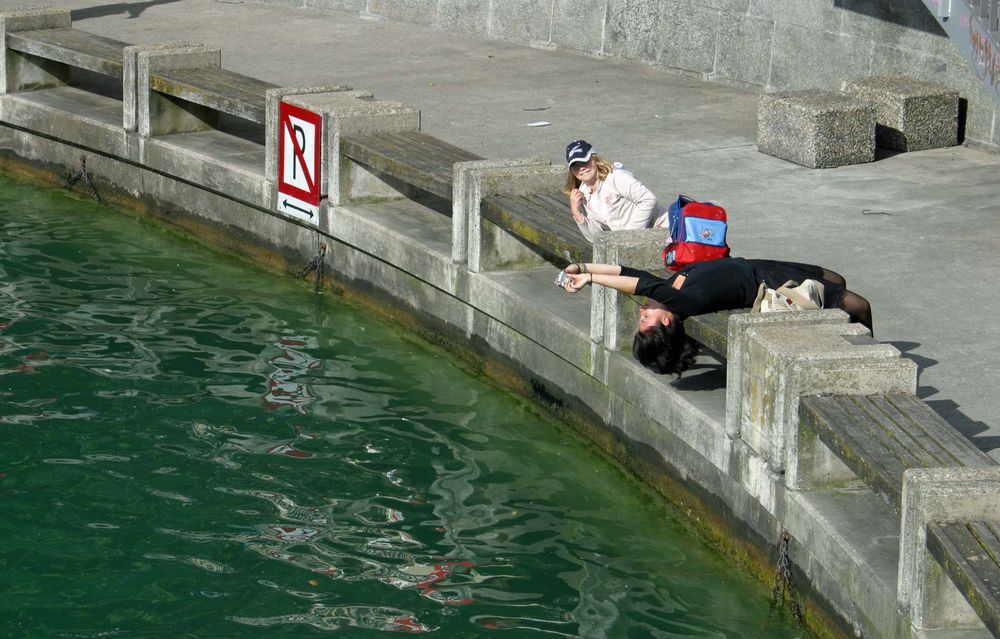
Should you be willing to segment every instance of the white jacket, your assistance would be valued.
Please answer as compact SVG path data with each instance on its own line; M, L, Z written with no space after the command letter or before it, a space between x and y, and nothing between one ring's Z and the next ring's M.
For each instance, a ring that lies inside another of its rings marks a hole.
M584 236L593 243L595 233L610 230L631 230L665 226L667 218L667 207L658 203L656 195L625 169L616 168L599 184L595 192L585 184L581 184L579 188L585 197L584 206L585 221L578 225Z

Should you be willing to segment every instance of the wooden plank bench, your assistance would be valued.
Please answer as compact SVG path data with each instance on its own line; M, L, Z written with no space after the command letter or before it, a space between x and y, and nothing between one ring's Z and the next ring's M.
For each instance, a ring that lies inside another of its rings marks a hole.
M1000 525L983 522L954 523L930 523L927 528L927 548L979 616L994 637L1000 637Z
M685 319L684 324L687 335L701 344L721 361L725 361L727 357L728 345L728 324L729 318L735 311L721 311L713 313L695 316Z
M6 40L8 49L108 76L123 78L123 53L127 43L71 28L62 28L7 33Z
M270 83L216 67L183 69L165 71L160 71L150 74L150 88L154 91L247 120L261 125L265 125L266 99L266 91L278 86Z
M909 468L921 468L994 465L994 461L915 396L891 394L883 396L810 396L801 398L799 413L801 423L816 433L819 439L880 497L897 510L901 508L903 472Z
M415 131L407 131L342 137L340 143L341 153L353 161L449 201L452 199L453 163L483 159L475 154L447 143L427 134Z
M884 396L811 396L800 399L800 422L815 432L821 441L878 495L897 510L901 510L903 473L907 468L970 467L996 466L995 462L920 400L912 396L891 394ZM993 635L1000 639L1000 525L984 522L932 522L927 525L926 547Z
M568 211L566 196L559 192L512 196L502 196L496 195L484 197L481 203L480 210L482 216L515 237L534 248L544 256L557 262L592 262L592 244L584 238Z

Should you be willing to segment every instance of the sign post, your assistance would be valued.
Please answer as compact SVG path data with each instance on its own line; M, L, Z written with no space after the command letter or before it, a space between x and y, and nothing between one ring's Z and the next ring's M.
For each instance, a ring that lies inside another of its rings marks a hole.
M321 159L322 119L321 115L281 101L279 109L278 190L277 211L313 224L318 224L321 180Z

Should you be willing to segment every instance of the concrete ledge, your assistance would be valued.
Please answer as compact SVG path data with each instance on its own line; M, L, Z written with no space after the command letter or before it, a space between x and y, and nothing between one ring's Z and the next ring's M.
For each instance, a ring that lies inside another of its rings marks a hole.
M637 328L638 316L640 303L632 296L626 295L608 287L592 287L594 291L591 317L592 337L595 343L602 343L607 350L631 350L632 340ZM665 241L664 231L660 229L644 229L632 231L617 231L596 234L594 245L594 263L620 264L647 270L663 269L661 254Z
M453 171L453 236L456 242L453 257L457 262L465 260L471 272L530 267L547 263L538 254L480 215L482 198L488 195L522 195L542 191L556 183L564 171L541 158L470 161L455 163Z
M265 185L263 173L263 150L260 146L217 131L204 131L195 133L177 134L164 139L150 138L141 140L140 156L142 164L152 169L201 185L211 190L225 193L238 194L238 198L254 206L263 200Z
M348 91L286 96L286 101L309 111L322 114L327 158L325 162L328 169L322 191L327 194L331 205L340 206L354 200L397 198L404 196L395 185L390 184L384 179L342 155L340 141L343 136L371 134L381 132L420 131L420 110L395 102L373 100L370 93Z
M826 168L874 161L875 111L873 106L863 101L826 91L812 90L808 91L774 94L761 94L758 105L758 151L812 168Z
M139 71L138 66L139 54L145 52L151 53L192 50L202 46L196 43L184 42L143 45L129 45L124 48L123 57L123 127L129 131L139 131Z
M747 364L738 383L739 401L729 408L739 410L739 436L777 470L785 472L785 482L789 488L797 488L798 434L798 402L801 395L807 393L859 395L895 392L915 394L917 366L910 360L901 359L899 351L891 345L878 343L868 337L868 330L858 324L774 325L749 328L746 332Z
M726 425L727 434L732 437L737 437L740 429L740 421L743 417L742 410L743 394L750 384L746 377L751 366L749 355L748 342L752 329L768 326L787 327L797 325L828 324L847 324L849 316L838 308L815 311L768 313L747 313L735 314L730 317L728 325Z
M953 629L982 627L982 622L973 609L927 551L927 524L932 522L975 521L1000 522L1000 467L959 468L909 469L903 475L903 499L898 586L898 598L900 609L909 610L912 626L917 630L941 628Z
M305 95L350 92L352 87L344 85L326 85L322 86L294 87L283 87L268 90L265 95L265 154L264 173L268 186L263 205L269 208L275 208L277 201L278 164L279 138L281 134L279 124L279 114L280 104L283 99L295 95ZM321 152L320 176L329 175L329 153ZM359 100L372 99L371 93L353 92L348 95ZM321 185L321 196L327 193L327 185L325 181Z
M69 28L72 23L70 10L40 7L0 10L0 54L4 58L0 67L0 94L58 86L65 84L68 74L68 69L65 65L40 59L33 59L11 51L7 47L6 34L14 32L61 28Z
M829 596L837 608L844 611L850 625L854 627L856 637L907 637L909 633L903 634L896 599L899 543L899 520L895 513L885 508L885 504L867 489L805 492L789 491L785 518L787 530L798 544L815 558L812 579L816 588ZM798 548L792 548L795 555L802 551Z
M199 45L185 47L149 48L136 52L136 121L138 133L144 137L209 130L216 127L218 120L218 111L160 94L152 89L151 75L161 70L213 67L221 67L221 50Z
M958 91L936 84L901 76L878 76L843 81L842 94L870 102L874 105L876 114L876 144L880 147L902 151L915 151L956 145L958 141L958 127L959 95Z
M121 103L116 100L71 87L63 86L55 88L16 94L0 95L0 117L6 122L90 149L95 149L125 158L135 157L135 147L128 134L121 126Z

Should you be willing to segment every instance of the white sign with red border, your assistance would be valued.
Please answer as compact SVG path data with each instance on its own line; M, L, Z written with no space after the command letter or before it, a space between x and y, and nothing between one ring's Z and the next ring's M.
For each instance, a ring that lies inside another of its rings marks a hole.
M279 108L278 189L278 197L276 209L280 212L314 224L318 224L320 198L322 119L320 115L282 101Z

